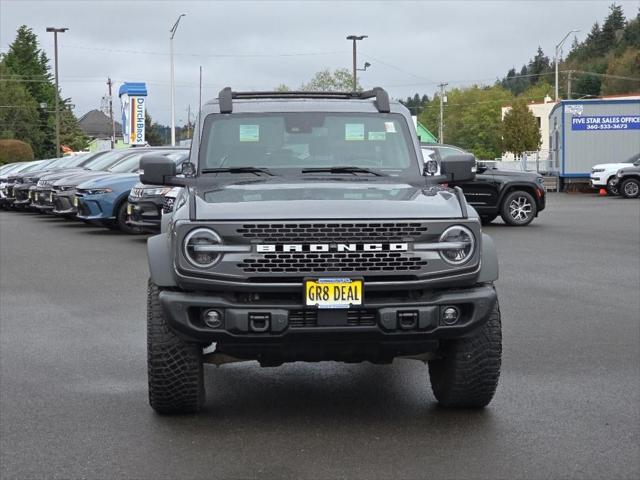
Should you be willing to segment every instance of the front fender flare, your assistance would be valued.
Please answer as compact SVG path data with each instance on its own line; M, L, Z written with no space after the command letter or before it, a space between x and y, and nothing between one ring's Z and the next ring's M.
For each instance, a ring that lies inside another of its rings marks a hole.
M478 282L479 283L493 282L497 280L499 276L499 268L497 252L493 239L489 235L482 233L482 262Z
M177 285L174 274L173 264L171 250L171 241L168 233L163 233L149 238L147 242L147 254L151 281L158 286L163 287L176 287Z

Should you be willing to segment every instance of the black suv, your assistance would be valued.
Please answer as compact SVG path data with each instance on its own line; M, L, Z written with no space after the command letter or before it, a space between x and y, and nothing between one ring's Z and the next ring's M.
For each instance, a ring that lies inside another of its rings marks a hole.
M196 412L204 402L203 363L257 360L264 366L277 366L284 362L333 360L337 361L389 363L398 356L428 362L433 393L441 405L453 407L483 407L491 401L497 386L501 360L501 321L494 281L499 277L497 256L492 240L482 232L478 213L466 203L461 189L445 187L443 183L473 179L474 156L462 155L443 159L437 176L433 160L425 165L409 111L380 88L360 93L286 92L234 92L225 87L217 100L204 104L186 168L195 175L178 177L175 162L153 153L141 158L143 184L183 187L160 234L148 239L149 280L147 324L149 398L151 406L159 413Z
M475 179L468 181L454 183L462 188L467 201L478 211L483 224L491 223L499 214L508 225L519 226L525 226L532 222L545 207L546 201L546 192L542 176L535 173L500 170L488 166L482 163L477 163L477 169ZM423 155L425 159L431 158L439 162L450 156L469 153L458 147L444 144L422 144Z

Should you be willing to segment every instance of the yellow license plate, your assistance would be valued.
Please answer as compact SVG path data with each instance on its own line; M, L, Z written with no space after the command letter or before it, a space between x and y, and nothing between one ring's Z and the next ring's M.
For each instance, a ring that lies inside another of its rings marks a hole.
M74 207L78 207L78 198L76 197L74 197L73 202Z
M133 210L133 206L132 204L128 204L127 207L127 214L130 215L132 214Z
M29 191L28 194L28 199L32 199L32 193L34 192Z
M307 306L316 306L319 308L348 308L355 305L362 305L363 297L363 281L344 278L329 278L325 279L305 280L305 298Z
M50 193L49 196L49 202L53 202L53 193Z

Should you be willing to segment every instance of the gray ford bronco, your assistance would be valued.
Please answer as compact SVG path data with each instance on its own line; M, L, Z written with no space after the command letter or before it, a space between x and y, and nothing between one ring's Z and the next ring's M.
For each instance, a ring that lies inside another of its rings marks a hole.
M295 92L235 92L225 87L216 99L204 105L194 136L189 162L183 166L183 175L177 176L175 162L153 153L141 159L142 183L183 187L170 217L163 223L162 233L148 240L150 275L148 291L148 372L150 405L159 413L196 412L204 403L203 364L255 360L265 367L296 361L326 361L390 363L396 357L416 359L428 363L432 391L440 404L450 407L485 407L492 399L498 382L501 359L501 321L494 281L498 278L498 263L493 241L481 231L479 215L466 202L460 188L448 188L447 183L472 179L475 160L470 154L446 158L439 167L432 159L424 163L409 111L380 88L360 93Z

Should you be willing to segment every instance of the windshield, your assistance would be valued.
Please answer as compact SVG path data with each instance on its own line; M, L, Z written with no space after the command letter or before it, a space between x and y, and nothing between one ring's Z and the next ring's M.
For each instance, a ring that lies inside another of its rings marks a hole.
M56 159L46 166L47 169L66 168L70 162L75 159L72 157L64 157Z
M407 123L401 114L389 114L297 112L287 113L210 115L205 122L199 161L201 171L209 169L253 167L266 168L272 171L288 169L299 172L304 169L327 169L333 167L353 167L378 171L391 175L396 175L409 172L414 173L418 166Z
M109 168L108 171L114 173L128 173L137 171L139 168L140 160L143 155L150 153L149 151L145 151L126 158ZM163 151L158 153L172 160L177 163L177 162L185 157L189 153L185 151Z
M45 160L39 161L35 164L23 170L21 170L21 173L23 173L40 170L46 168L48 168L51 164L55 163L56 159L47 159L49 160Z
M70 160L66 165L65 163L65 167L70 168L76 167L78 166L83 162L91 155L93 154L89 153L83 153L81 154L75 155L71 157L70 158L69 156Z
M5 165L1 168L0 169L0 174L5 174L11 172L20 168L21 167L25 168L24 164L20 163L15 163L17 164L9 164Z
M120 150L114 150L104 154L93 160L84 165L84 168L94 171L98 171L105 170L114 164L118 162L124 157L134 153L129 149L122 149Z

